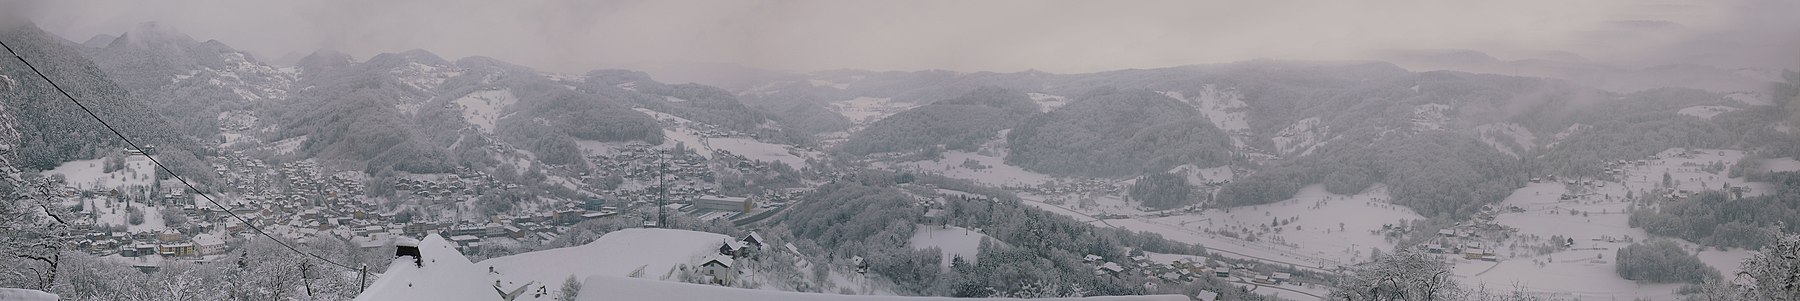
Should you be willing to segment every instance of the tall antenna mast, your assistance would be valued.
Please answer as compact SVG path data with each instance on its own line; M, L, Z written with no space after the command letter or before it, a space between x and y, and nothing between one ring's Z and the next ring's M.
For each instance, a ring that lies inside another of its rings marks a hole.
M658 218L657 227L662 228L666 228L666 222L665 203L668 197L665 176L667 172L668 162L673 156L665 154L659 158L659 172L658 176L659 188L658 213Z

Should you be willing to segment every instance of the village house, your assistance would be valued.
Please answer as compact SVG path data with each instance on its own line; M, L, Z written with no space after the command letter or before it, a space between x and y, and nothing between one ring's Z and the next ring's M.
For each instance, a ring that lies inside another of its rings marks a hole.
M729 285L734 283L737 272L734 259L724 256L709 256L700 266L700 274L704 276L707 283L722 285Z

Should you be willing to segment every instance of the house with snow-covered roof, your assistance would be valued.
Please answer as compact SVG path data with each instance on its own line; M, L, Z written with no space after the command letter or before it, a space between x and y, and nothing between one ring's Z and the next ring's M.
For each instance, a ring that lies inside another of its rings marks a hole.
M747 246L743 241L733 240L724 240L717 252L721 255L730 256L736 258L740 258L748 254L747 249L746 251Z
M749 247L754 249L752 251L760 251L767 241L758 233L753 231L740 240Z
M1125 268L1118 264L1113 262L1105 262L1096 268L1096 275L1116 275L1123 272Z
M699 271L706 279L708 283L723 285L729 285L734 282L737 273L735 260L729 257L719 256L709 256L699 267Z

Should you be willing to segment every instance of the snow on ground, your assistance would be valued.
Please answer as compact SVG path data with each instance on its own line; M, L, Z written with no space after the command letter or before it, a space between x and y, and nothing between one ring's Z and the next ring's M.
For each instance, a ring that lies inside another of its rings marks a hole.
M806 166L806 158L801 157L802 154L811 157L823 156L814 152L798 150L790 146L763 142L748 138L733 138L717 138L703 139L701 146L717 150L727 151L756 161L781 162L797 169Z
M866 124L922 105L916 103L892 101L891 98L858 97L854 99L832 102L828 105L833 111L847 118L855 124Z
M1027 93L1028 97L1038 104L1041 112L1048 112L1056 109L1068 104L1069 100L1065 97L1061 96L1041 93L1034 93Z
M1210 183L1225 183L1231 181L1235 178L1235 172L1228 166L1221 166L1206 168L1200 168L1191 164L1177 166L1169 171L1169 173L1187 176L1188 183L1195 185Z
M1304 150L1309 150L1313 147L1325 141L1329 128L1320 125L1320 119L1315 117L1300 120L1277 133L1277 137L1272 138L1279 154L1289 154Z
M944 153L941 159L930 161L919 161L895 163L896 167L908 168L930 172L935 172L948 177L970 180L983 184L993 186L1027 186L1036 185L1053 180L1052 176L1029 171L1020 167L1005 164L1004 159L999 157L961 151L950 151ZM974 169L962 166L965 162L971 160L985 168Z
M580 246L547 250L514 255L485 260L475 265L484 273L490 268L494 271L486 281L500 281L503 287L514 288L532 283L557 287L568 277L573 276L578 279L604 275L622 277L640 273L642 278L675 281L677 266L698 266L703 256L715 254L722 243L733 238L719 234L681 230L640 228L621 230L605 234L594 242ZM531 300L529 294L519 300Z
M1726 95L1727 98L1733 100L1752 106L1765 105L1774 105L1774 103L1767 98L1753 93L1741 92L1733 92Z
M1312 185L1304 188L1291 199L1269 204L1233 208L1229 210L1211 209L1198 214L1160 216L1132 210L1111 197L1093 201L1099 205L1082 208L1071 208L1045 203L1043 196L1021 195L1027 204L1083 220L1093 220L1092 224L1156 233L1168 239L1200 245L1227 257L1293 264L1300 268L1325 269L1356 262L1367 257L1368 249L1375 248L1391 251L1393 247L1380 234L1371 233L1387 224L1395 224L1402 220L1423 219L1419 215L1403 207L1386 203L1388 197L1385 185L1377 185L1355 195L1339 195L1326 192L1322 185ZM1095 220L1092 214L1121 213L1132 217L1125 219ZM1285 220L1278 234L1267 226L1275 220ZM1257 232L1258 239L1254 241L1243 239L1245 231ZM1236 232L1240 238L1228 237L1225 232Z
M1479 125L1474 128L1484 143L1506 154L1517 157L1536 147L1536 137L1527 129L1517 124L1508 122L1509 123L1496 123Z
M516 96L507 89L499 90L484 90L471 93L452 102L460 106L463 118L468 122L480 128L483 132L492 133L495 127L495 122L501 117L500 112L508 106L517 102Z
M651 280L613 276L596 276L587 278L583 283L578 300L588 301L673 300L729 300L752 301L780 300L787 301L814 301L837 300L860 301L953 301L966 299L943 297L873 296L789 292L735 288L716 286ZM1079 298L1034 299L1029 300L1079 300L1112 301L1139 300L1182 301L1190 300L1186 296L1174 295L1154 295L1150 296L1114 296ZM1026 299L997 299L981 299L1001 301Z
M104 188L108 189L133 186L150 186L154 179L155 167L149 159L142 156L126 156L125 161L125 168L109 173L104 172L104 159L83 160L66 162L51 170L41 172L43 176L58 175L63 175L69 185L81 189L89 189Z
M1452 118L1453 111L1449 105L1432 103L1420 105L1414 107L1412 121L1415 129L1422 131L1434 131L1446 129Z
M399 78L402 83L423 91L431 91L451 78L461 74L462 70L454 67L446 66L439 66L422 64L417 62L409 62L407 65L395 68L389 72Z
M1626 168L1625 186L1639 193L1659 185L1663 173L1669 173L1676 184L1676 188L1695 192L1721 189L1722 184L1729 184L1734 187L1747 187L1751 189L1745 196L1764 195L1775 187L1767 183L1749 182L1742 178L1728 178L1724 171L1714 173L1705 171L1702 167L1707 164L1720 163L1728 167L1741 160L1747 153L1737 150L1697 149L1685 152L1689 155L1682 156L1683 151L1679 149L1670 149L1658 154L1661 159L1649 161L1647 166ZM1622 190L1610 192L1615 195L1624 194Z
M285 155L295 153L308 139L308 137L303 135L277 141L266 147L269 147L275 155Z
M1530 292L1549 295L1563 299L1610 300L1630 300L1640 298L1655 300L1676 300L1679 296L1675 291L1684 284L1679 283L1659 284L1641 284L1618 277L1612 259L1616 252L1612 248L1568 251L1541 256L1509 259L1498 262L1474 261L1453 257L1452 261L1456 263L1453 273L1465 287L1486 287L1491 290L1510 291L1516 286ZM1535 262L1552 262L1541 266Z
M954 257L960 256L970 264L976 263L981 241L991 239L984 234L964 228L951 226L947 227L942 227L926 225L921 225L915 229L914 234L908 241L910 247L916 249L923 249L933 247L939 248L944 254L941 261L941 266L948 269Z
M1722 251L1712 248L1704 248L1696 255L1705 264L1718 270L1723 275L1735 275L1742 270L1740 265L1743 261L1751 256L1753 251L1739 248L1733 248Z
M808 81L812 86L819 87L830 87L841 90L849 88L849 83L840 83L824 80L812 79Z
M1726 106L1707 105L1705 106L1692 106L1684 108L1677 111L1678 114L1682 115L1698 117L1704 119L1709 119L1719 114L1742 110L1738 108Z
M1572 135L1581 131L1592 127L1593 126L1577 123L1553 135L1551 141L1545 145L1546 148L1550 147Z
M0 288L0 300L17 301L54 301L59 299L59 296L41 291L25 289L7 288Z
M1763 172L1800 171L1800 161L1793 158L1776 158L1772 159L1766 159L1761 162L1760 163Z
M576 139L575 142L578 148L582 151L585 156L600 155L613 155L616 150L632 144L647 145L640 142L605 142L589 140Z
M387 271L354 300L361 301L417 301L500 300L499 296L483 271L472 264L446 240L437 234L432 234L419 243L422 258L419 266L415 266L413 261L403 259L394 261Z
M1228 212L1221 210L1208 210L1197 216L1191 215L1176 216L1153 219L1159 222L1179 225L1204 231L1228 231L1232 229L1262 229L1277 219L1292 219L1292 222L1283 221L1281 232L1265 233L1257 243L1293 249L1301 255L1325 259L1335 263L1351 263L1367 257L1369 248L1392 249L1392 245L1381 235L1372 232L1391 224L1399 224L1401 220L1416 220L1424 218L1404 207L1387 203L1389 197L1386 186L1377 184L1355 195L1341 195L1327 192L1322 185L1315 184L1303 188L1291 199L1269 204L1233 208Z
M708 138L702 136L696 131L686 127L686 125L699 124L687 119L643 108L635 108L641 112L653 116L664 123L663 131L666 139L660 147L672 147L679 142L704 157L712 158L715 151L725 151L757 161L781 162L797 169L806 167L806 158L822 157L823 154L813 151L803 150L785 145L759 141L749 138L736 137ZM667 124L674 124L678 126L671 127Z
M1491 287L1512 287L1516 285L1528 291L1545 293L1562 297L1673 300L1679 284L1643 285L1617 277L1612 259L1617 249L1630 245L1626 238L1639 241L1651 237L1645 231L1628 226L1630 202L1626 194L1643 195L1660 186L1663 173L1669 174L1677 189L1694 191L1717 190L1725 183L1752 188L1750 195L1765 193L1770 186L1765 183L1752 183L1705 171L1700 166L1713 163L1733 164L1745 154L1740 150L1691 150L1670 149L1659 154L1657 159L1646 160L1644 165L1625 166L1617 181L1598 181L1593 185L1548 181L1530 184L1517 190L1501 202L1501 206L1521 208L1524 212L1499 214L1494 222L1519 230L1513 236L1528 239L1544 239L1558 235L1575 239L1575 245L1568 250L1539 256L1528 248L1493 248L1503 259L1498 263L1457 259L1456 275L1476 284L1485 284ZM1728 275L1749 252L1742 250L1719 251L1711 249L1698 253L1702 261ZM1576 196L1573 200L1561 200L1564 194Z
M1234 145L1241 148L1245 145L1241 136L1249 135L1250 127L1248 121L1248 105L1242 99L1242 94L1232 90L1220 89L1213 85L1207 85L1196 95L1184 95L1180 92L1158 92L1164 95L1194 106L1218 128L1232 134Z

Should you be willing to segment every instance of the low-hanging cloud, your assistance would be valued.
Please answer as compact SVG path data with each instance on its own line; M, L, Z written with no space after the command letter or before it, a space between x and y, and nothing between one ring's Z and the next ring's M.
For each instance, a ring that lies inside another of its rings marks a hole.
M1592 0L1437 1L1421 0L1315 1L943 1L767 1L544 1L266 1L184 0L176 1L48 1L31 6L28 13L40 26L79 41L96 34L118 34L141 22L155 21L201 39L216 39L267 58L328 48L365 58L376 53L425 48L448 58L483 55L553 71L575 72L597 68L640 68L699 63L726 63L752 67L801 71L828 69L1010 71L1033 69L1057 72L1080 72L1259 59L1359 59L1392 49L1476 49L1504 57L1529 57L1544 53L1571 53L1600 61L1631 64L1706 63L1735 67L1790 67L1800 62L1799 21L1785 15L1797 6L1778 0L1679 1Z

